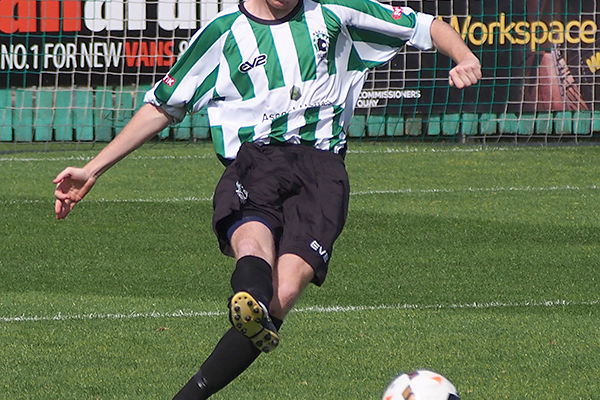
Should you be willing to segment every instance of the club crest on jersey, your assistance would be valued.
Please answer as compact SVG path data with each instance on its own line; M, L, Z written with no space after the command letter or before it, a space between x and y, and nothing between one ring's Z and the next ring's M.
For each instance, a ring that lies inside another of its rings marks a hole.
M329 46L329 37L326 32L321 31L313 32L312 37L313 45L318 56L324 58L327 54Z
M393 7L393 9L392 18L397 20L401 18L403 14L403 10L402 7Z
M175 84L176 80L168 74L162 79L162 82L166 84L167 86L171 87Z
M238 68L240 72L245 73L249 72L252 69L261 65L262 65L266 64L267 60L267 55L265 54L259 54L258 56L249 61L246 61L239 65Z

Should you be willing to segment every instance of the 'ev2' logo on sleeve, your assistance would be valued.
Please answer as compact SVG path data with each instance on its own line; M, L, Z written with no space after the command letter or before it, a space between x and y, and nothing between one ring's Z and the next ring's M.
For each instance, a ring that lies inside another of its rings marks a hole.
M262 65L266 64L267 60L267 55L265 54L261 54L256 57L253 60L244 62L240 64L238 68L240 72L245 73L249 72L252 69L261 65Z

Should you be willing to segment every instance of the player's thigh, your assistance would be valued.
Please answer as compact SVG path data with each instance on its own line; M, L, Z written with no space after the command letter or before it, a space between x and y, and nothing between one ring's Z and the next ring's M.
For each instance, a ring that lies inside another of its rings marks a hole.
M332 159L321 166L321 171L328 171L325 173L321 173L316 182L306 184L298 195L294 196L286 201L283 206L284 212L285 226L279 248L279 254L296 254L312 267L315 273L311 282L321 286L326 276L329 262L332 255L334 243L343 229L347 217L349 197L349 186L347 174L343 162Z

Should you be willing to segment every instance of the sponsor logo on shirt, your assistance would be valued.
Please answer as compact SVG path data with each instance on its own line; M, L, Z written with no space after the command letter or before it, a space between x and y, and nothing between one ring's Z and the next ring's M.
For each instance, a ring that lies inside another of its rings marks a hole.
M238 68L240 72L245 73L249 72L252 69L261 65L262 65L266 64L267 60L267 55L265 54L259 54L258 56L253 59L249 61L246 61L241 64L240 64Z
M175 84L176 80L168 74L162 79L162 82L166 84L167 86L171 87Z
M299 104L293 106L287 110L268 114L264 113L262 118L262 122L273 120L282 116L287 115L293 112L300 112L308 108L317 107L331 106L332 102L329 100L322 100L324 101L319 101L311 103L307 103Z
M329 46L329 37L326 32L321 31L317 31L312 33L312 37L313 45L318 56L324 58L327 54Z
M399 19L401 18L403 14L403 10L402 7L393 7L393 11L392 16L393 19Z

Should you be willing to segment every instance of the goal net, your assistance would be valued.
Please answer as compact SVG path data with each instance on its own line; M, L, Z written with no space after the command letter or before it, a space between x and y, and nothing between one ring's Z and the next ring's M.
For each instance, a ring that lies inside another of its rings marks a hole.
M396 6L406 6L435 15L451 24L482 61L484 78L474 87L461 91L448 86L448 72L453 67L448 58L435 52L423 52L407 47L391 62L370 72L349 131L351 137L401 137L429 139L447 139L482 138L486 140L517 139L589 138L600 132L598 72L600 68L599 0L410 0L390 2ZM0 142L105 142L113 138L141 104L144 92L157 80L161 79L186 48L191 35L220 10L235 4L233 0L0 0ZM210 135L205 113L199 112L161 133L159 137L177 140L208 139Z
M598 115L594 113L599 103L600 37L598 31L600 12L597 0L503 0L481 1L454 0L428 1L407 1L409 6L440 17L457 31L482 62L483 78L480 84L465 90L452 89L448 84L448 74L452 66L448 58L433 52L420 52L407 48L392 63L372 72L359 101L357 113L365 116L357 119L370 135L415 135L423 137L438 138L530 139L539 138L545 139L590 137L600 129Z

